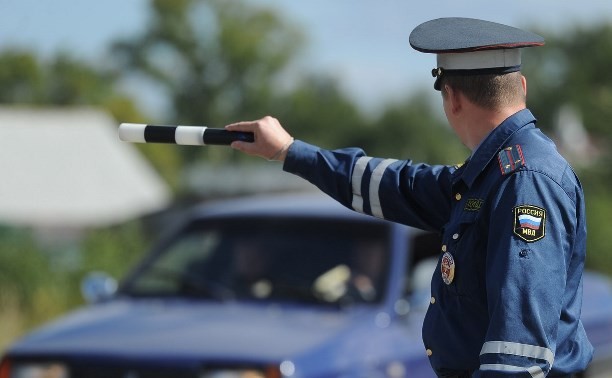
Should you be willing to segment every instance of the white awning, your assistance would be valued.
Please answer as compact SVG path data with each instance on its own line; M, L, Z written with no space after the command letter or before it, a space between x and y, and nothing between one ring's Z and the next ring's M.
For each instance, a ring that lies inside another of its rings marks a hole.
M117 125L111 117L102 111L90 108L46 108L0 107L0 223L22 226L61 227L82 228L115 224L163 209L170 202L171 194L166 184L133 145L120 141L117 135Z

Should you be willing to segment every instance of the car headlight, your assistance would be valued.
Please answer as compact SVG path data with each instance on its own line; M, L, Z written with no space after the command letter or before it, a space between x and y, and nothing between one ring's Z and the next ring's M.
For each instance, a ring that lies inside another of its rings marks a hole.
M9 362L5 360L3 364L2 373L2 378L68 378L69 376L68 369L64 364L56 362Z
M253 369L221 369L217 370L208 371L203 373L198 377L203 378L267 378L264 372L259 370Z

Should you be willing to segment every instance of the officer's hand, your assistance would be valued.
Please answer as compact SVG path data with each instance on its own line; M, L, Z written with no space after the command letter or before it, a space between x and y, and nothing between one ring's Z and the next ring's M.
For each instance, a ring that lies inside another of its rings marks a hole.
M271 160L284 161L288 147L293 142L293 138L285 131L277 119L267 116L259 120L235 123L225 126L225 130L232 131L252 132L254 135L254 142L249 142L235 141L230 146L235 149L251 155L262 157Z

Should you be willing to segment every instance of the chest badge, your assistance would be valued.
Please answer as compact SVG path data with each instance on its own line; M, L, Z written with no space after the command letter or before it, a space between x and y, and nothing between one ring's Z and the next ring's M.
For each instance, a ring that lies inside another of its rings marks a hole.
M467 199L467 200L464 207L464 211L470 211L475 212L480 210L484 202L485 201L481 199L469 198L471 199Z
M443 281L446 285L450 285L454 279L455 267L455 262L453 257L451 253L445 252L442 257L441 264L441 273Z
M546 215L546 209L531 205L523 205L521 206L514 207L514 234L526 242L534 242L545 237Z

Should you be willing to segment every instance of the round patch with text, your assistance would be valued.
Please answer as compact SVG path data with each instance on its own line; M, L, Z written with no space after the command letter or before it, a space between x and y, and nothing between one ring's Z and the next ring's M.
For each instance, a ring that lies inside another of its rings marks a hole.
M446 285L450 285L454 279L455 267L455 262L453 257L451 253L445 252L442 257L441 264L441 273L443 281Z

